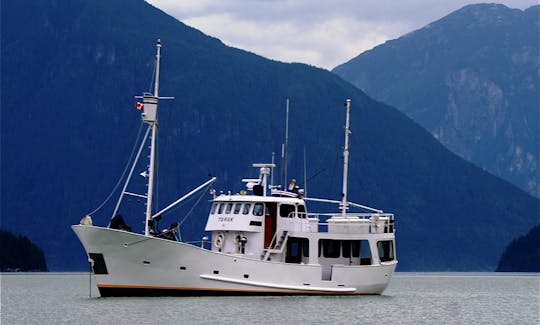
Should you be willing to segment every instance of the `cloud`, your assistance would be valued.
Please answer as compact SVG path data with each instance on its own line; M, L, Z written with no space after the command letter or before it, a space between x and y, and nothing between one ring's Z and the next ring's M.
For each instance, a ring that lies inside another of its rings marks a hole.
M397 38L444 16L474 1L470 0L411 0L407 1L395 0L337 0L331 1L311 0L149 0L149 2L185 23L221 40L226 44L253 52L269 58L286 62L301 62L330 69L387 40ZM535 4L537 0L503 0L498 2L522 9Z

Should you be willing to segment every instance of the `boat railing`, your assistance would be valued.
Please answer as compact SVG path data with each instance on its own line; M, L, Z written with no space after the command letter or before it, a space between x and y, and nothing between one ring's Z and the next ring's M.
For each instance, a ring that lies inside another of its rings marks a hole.
M395 224L394 215L389 213L349 213L344 216L339 213L314 213L292 212L286 220L287 226L284 227L291 231L315 233L320 232L324 233L328 232L339 233L394 233L395 229Z

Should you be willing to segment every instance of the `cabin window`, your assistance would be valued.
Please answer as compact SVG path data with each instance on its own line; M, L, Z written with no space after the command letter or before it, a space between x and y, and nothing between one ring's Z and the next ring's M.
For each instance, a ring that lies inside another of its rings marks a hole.
M378 241L377 244L379 258L381 262L385 262L394 260L394 248L393 241L391 240L386 240L382 241Z
M305 238L303 239L302 240L302 252L304 257L309 257L309 239Z
M289 263L300 263L301 259L300 244L298 241L289 240L287 244L287 249L286 262Z
M343 240L345 241L342 241L342 256L348 258L352 257L351 256L351 252L353 243L358 241Z
M359 249L360 255L360 264L363 265L370 265L372 264L371 253L370 245L368 240L361 240Z
M369 244L368 242L364 240L365 241L352 241L351 244L351 256L354 257L360 257L360 253L362 245L362 242L364 242L367 248L368 246L369 248Z
M242 211L242 214L246 215L250 213L251 208L251 204L249 203L245 203Z
M215 203L212 205L211 214L215 214L217 208L217 204Z
M369 243L367 240L335 240L323 239L319 241L319 257L323 256L327 258L338 258L340 257L352 259L350 258L360 259L355 263L359 263L361 265L371 265L371 253Z
M331 258L338 258L340 255L340 247L341 241L337 240L323 239L318 243L322 246L322 253L324 257Z
M264 212L264 207L263 203L255 203L253 213L256 216L263 216Z
M222 214L223 213L224 205L225 204L220 203L219 206L218 210L218 214Z
M344 240L342 243L342 256L348 258L358 258L361 256L370 258L371 254L369 248L369 242L366 240Z
M236 203L234 209L234 214L239 214L239 213L241 209L242 203Z
M303 205L298 205L298 216L301 218L306 218L306 213L305 206Z
M226 214L230 214L231 210L232 210L233 205L232 203L228 203L226 207Z
M283 217L293 217L295 209L295 206L293 205L284 204L280 205L280 216Z
M287 244L286 263L302 263L302 256L309 257L309 241L307 238L303 238L289 237Z

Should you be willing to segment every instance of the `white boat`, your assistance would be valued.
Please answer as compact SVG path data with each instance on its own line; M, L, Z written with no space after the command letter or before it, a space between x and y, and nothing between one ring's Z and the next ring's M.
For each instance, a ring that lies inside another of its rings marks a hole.
M141 119L149 126L135 160L139 157L149 133L152 131L149 168L143 173L148 180L147 193L143 195L129 192L126 189L134 169L133 165L113 215L115 217L123 196L128 195L146 198L146 220L144 233L134 233L116 216L107 227L94 226L89 215L82 219L81 224L71 226L85 248L101 296L168 295L249 295L264 294L287 295L348 295L381 294L388 285L396 267L394 215L351 202L347 199L347 182L349 146L349 117L351 101L347 99L344 156L343 189L341 201L303 197L303 192L292 182L285 190L267 183L275 164L253 164L259 171L259 178L244 179L247 188L239 193L213 194L212 204L205 230L211 233L211 240L204 236L199 243L187 243L177 239L178 226L160 233L154 228L155 222L175 205L197 191L207 188L216 178L211 179L164 209L156 212L153 207L155 143L157 128L157 106L159 99L159 67L161 44L157 43L155 93L142 96L144 108ZM307 204L310 200L336 204L336 213L308 213ZM356 208L361 212L350 212Z

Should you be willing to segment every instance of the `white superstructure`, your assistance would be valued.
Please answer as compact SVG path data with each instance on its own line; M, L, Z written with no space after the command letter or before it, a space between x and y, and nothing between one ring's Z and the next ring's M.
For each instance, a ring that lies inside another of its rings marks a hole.
M152 203L157 112L158 97L160 45L158 40L156 60L156 80L154 93L142 96L144 108L142 118L149 126L137 155L137 161L151 130L149 170L143 174L148 178L148 194L127 193L126 189L135 165L131 169L119 201L125 194L147 199L145 234L135 233L116 217L119 202L113 214L113 219L108 227L93 226L88 217L81 220L81 224L72 226L87 252L101 296L147 295L256 294L381 294L388 284L397 264L395 250L394 215L348 201L347 178L349 143L349 117L351 102L347 99L346 106L343 189L340 201L305 197L293 180L286 190L268 185L275 164L253 164L259 171L259 178L245 179L246 189L236 193L214 195L205 230L211 233L211 238L204 237L197 245L178 241L175 234L178 230L175 226L161 233L155 229L155 223L163 214L187 197L214 182L213 178L160 211L154 213ZM311 200L339 205L335 213L320 214L308 212L307 204ZM358 208L368 212L350 212Z

